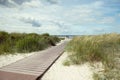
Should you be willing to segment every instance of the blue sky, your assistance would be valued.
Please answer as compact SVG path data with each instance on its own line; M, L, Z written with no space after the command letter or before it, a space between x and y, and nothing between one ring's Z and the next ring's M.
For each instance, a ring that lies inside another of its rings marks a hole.
M110 33L117 32L115 33L120 33L120 0L0 0L0 30L4 31L13 32L22 32L31 33L33 32L41 34L42 33L47 33L60 35L61 34L71 34L80 35L97 34Z

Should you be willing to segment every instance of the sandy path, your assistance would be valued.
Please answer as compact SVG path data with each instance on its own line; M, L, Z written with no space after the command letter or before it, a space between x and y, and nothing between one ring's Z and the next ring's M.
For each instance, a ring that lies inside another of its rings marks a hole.
M77 66L75 65L69 66L65 66L62 64L65 59L67 56L66 51L55 63L54 65L53 63L53 65L46 73L42 78L42 80L93 80L92 75L93 75L93 71L91 69L89 64L87 63Z

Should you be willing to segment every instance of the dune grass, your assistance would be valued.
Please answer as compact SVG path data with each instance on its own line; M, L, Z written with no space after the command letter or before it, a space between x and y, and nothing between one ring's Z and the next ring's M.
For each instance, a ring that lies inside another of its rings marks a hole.
M8 33L4 31L0 31L0 55L8 54L12 54L17 52L22 53L37 51L42 50L50 46L55 46L57 42L61 41L60 40L58 37L49 35L48 33L43 34L39 35L41 34L31 33L28 34L24 33Z
M69 65L80 64L86 62L97 62L101 61L105 67L105 71L103 75L102 76L104 75L104 78L99 76L99 77L97 76L97 79L95 75L97 75L97 74L94 75L94 79L96 80L120 80L120 64L119 66L120 62L120 34L112 33L110 34L99 35L91 36L86 36L76 37L71 40L68 44L66 48L66 50L68 53L68 58L66 60L63 64L65 65Z

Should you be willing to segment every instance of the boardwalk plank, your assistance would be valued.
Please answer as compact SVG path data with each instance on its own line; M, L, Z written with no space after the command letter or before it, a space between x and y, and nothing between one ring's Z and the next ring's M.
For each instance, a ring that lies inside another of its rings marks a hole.
M0 69L0 80L36 80L38 77L43 75L46 71L53 63L61 54L64 50L64 48L67 43L67 41L65 42L60 45L52 47L40 52L38 52L35 54L31 56L24 59L18 61L9 65L5 66L1 68Z

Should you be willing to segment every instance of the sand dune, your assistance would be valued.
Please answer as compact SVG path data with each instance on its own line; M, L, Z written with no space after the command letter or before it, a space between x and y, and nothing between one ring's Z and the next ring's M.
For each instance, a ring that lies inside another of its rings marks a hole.
M92 75L93 75L93 71L92 71L90 66L89 63L86 63L78 66L74 65L70 66L65 66L62 64L66 57L67 57L67 53L65 52L55 63L54 65L53 63L53 65L46 73L43 77L42 80L93 80Z

